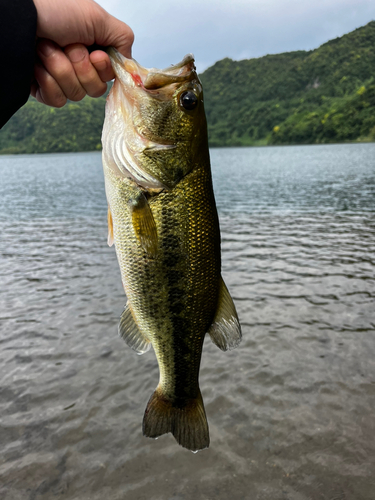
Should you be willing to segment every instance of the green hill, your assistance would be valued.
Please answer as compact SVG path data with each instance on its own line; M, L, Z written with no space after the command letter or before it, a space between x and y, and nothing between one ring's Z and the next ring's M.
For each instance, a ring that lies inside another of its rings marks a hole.
M13 116L0 132L0 154L58 152L89 151L101 149L101 132L104 118L105 98L93 99L87 97L77 103L70 103L59 109L51 108L39 103L32 98Z
M211 145L245 145L258 144L318 143L363 140L371 136L375 141L375 22L371 22L365 26L334 40L329 41L317 49L308 52L300 51L267 56L257 59L245 60L237 62L230 59L221 60L204 72L201 76L204 87Z
M219 61L200 75L205 91L205 101L211 146L255 145L266 144L320 143L375 140L375 21L339 38L329 41L313 51L299 51L266 56L256 59L236 61L227 58ZM79 103L72 103L58 110L41 105L32 99L20 110L0 132L0 153L25 153L71 151L83 151L99 149L105 102L104 97L99 99L86 98Z

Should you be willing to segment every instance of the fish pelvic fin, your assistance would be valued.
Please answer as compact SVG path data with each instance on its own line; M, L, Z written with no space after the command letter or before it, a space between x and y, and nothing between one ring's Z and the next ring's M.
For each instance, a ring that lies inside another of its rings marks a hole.
M197 398L184 400L177 403L168 398L163 393L159 386L151 397L146 408L143 421L143 435L152 438L156 438L171 431L178 444L194 453L201 450L209 447L209 432L207 420L201 393L199 389Z
M123 312L121 316L120 322L118 326L118 331L120 336L126 343L130 347L138 354L143 354L151 349L151 342L139 329L132 315L130 308L129 303L127 303Z
M219 347L222 351L232 350L238 346L242 338L242 334L239 321L233 300L222 278L221 279L220 288L219 292L218 305L213 322L208 332L213 343Z
M108 205L107 222L108 220L108 237L107 242L110 247L112 246L114 242L113 223L112 215L110 209Z

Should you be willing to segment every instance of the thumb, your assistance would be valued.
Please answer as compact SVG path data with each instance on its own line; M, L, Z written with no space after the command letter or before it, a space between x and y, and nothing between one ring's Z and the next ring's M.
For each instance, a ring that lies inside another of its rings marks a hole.
M101 29L96 33L95 40L98 45L115 47L118 51L126 57L131 59L131 48L134 41L134 34L132 30L128 25L107 13L106 17L102 19Z

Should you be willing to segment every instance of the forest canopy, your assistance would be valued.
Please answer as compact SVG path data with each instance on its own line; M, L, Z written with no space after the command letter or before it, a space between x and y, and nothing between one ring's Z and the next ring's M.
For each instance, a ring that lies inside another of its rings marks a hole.
M341 37L330 41L312 51L298 51L266 56L255 59L236 61L226 58L216 63L200 75L204 88L204 99L208 124L210 146L241 146L283 144L304 144L358 141L375 141L375 20L367 25ZM86 97L82 102L70 103L60 109L49 108L31 99L12 118L0 132L0 154L84 151L101 150L101 133L104 117L105 97L94 99Z

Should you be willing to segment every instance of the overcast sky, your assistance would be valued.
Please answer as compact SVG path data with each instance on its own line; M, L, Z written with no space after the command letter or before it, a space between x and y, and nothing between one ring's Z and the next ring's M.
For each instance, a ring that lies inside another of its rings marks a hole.
M202 71L224 57L229 57L236 60L295 50L310 50L333 38L343 35L375 19L375 0L187 0L97 0L106 10L131 26L135 34L135 42L133 48L133 57L145 66L162 68L179 62L186 53L194 53L198 70Z

